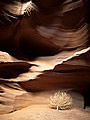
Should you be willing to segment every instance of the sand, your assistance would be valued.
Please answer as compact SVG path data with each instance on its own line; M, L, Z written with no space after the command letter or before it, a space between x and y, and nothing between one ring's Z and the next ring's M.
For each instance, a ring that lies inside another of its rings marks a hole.
M48 100L49 95L53 93L54 92L56 92L54 91L52 92L43 92L38 94L32 95L27 94L27 93L22 96L18 98L17 99L16 103L18 108L19 107L22 106L22 108L15 110L17 111L12 111L11 113L5 114L0 115L0 120L90 120L90 107L88 107L85 109L83 109L83 103L84 105L83 98L80 94L74 92L70 92L70 94L73 98L73 104L71 108L66 110L58 110L50 108L49 99ZM27 107L23 106L25 103L25 99L30 99L29 103Z
M0 120L90 120L90 108L86 108L85 110L78 108L73 108L69 110L58 110L58 111L54 109L49 108L48 105L42 105L44 104L40 105L39 104L37 105L32 105L21 110L19 110L15 112L8 114L0 115Z

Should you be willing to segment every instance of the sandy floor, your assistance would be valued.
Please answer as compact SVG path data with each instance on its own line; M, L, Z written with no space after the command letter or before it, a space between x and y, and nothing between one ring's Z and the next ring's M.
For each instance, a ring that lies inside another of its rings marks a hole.
M42 105L44 104L40 105L39 104L37 105L32 105L21 110L19 110L15 112L8 114L0 115L0 120L90 120L90 108L87 108L84 110L80 108L73 108L69 110L58 110L58 111L54 109L49 108L47 105Z
M14 111L10 113L6 114L4 114L0 115L0 120L90 120L90 107L88 107L85 109L83 109L83 103L84 105L83 98L80 94L72 92L70 93L73 98L73 105L71 109L65 110L58 110L58 111L55 109L51 109L49 105L48 99L45 98L48 98L51 93L52 95L52 92L44 92L39 94L33 95L24 94L22 97L20 97L20 99L18 98L16 103L18 107L23 106L21 105L25 104L26 98L29 99L31 104L28 104L28 107L23 108L20 110ZM17 103L18 101L18 105ZM21 101L20 100L21 98Z

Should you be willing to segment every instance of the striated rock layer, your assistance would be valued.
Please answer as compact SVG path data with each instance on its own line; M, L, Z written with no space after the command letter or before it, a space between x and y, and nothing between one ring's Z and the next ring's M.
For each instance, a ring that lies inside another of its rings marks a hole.
M86 105L84 106L90 105L89 101L90 97L90 91L89 93L90 87L90 49L89 45L90 45L89 39L90 35L89 27L90 28L89 22L90 24L89 9L89 1L85 0L45 0L45 2L41 0L32 0L33 4L31 2L25 7L26 3L8 3L8 1L4 1L0 0L0 6L3 6L0 12L0 70L0 101L1 105L5 105L8 103L3 101L7 101L7 97L3 96L3 92L6 94L7 89L13 88L17 91L21 90L22 92L20 94L27 91L32 92L36 92L52 90L61 89L68 89L82 93L85 97ZM23 5L23 10L20 14L21 5ZM11 92L9 91L6 96L11 95ZM15 94L11 100L15 99L16 94ZM17 8L16 14L14 10ZM6 85L9 88L5 89ZM88 95L88 101L86 100ZM15 86L12 85L15 84Z

